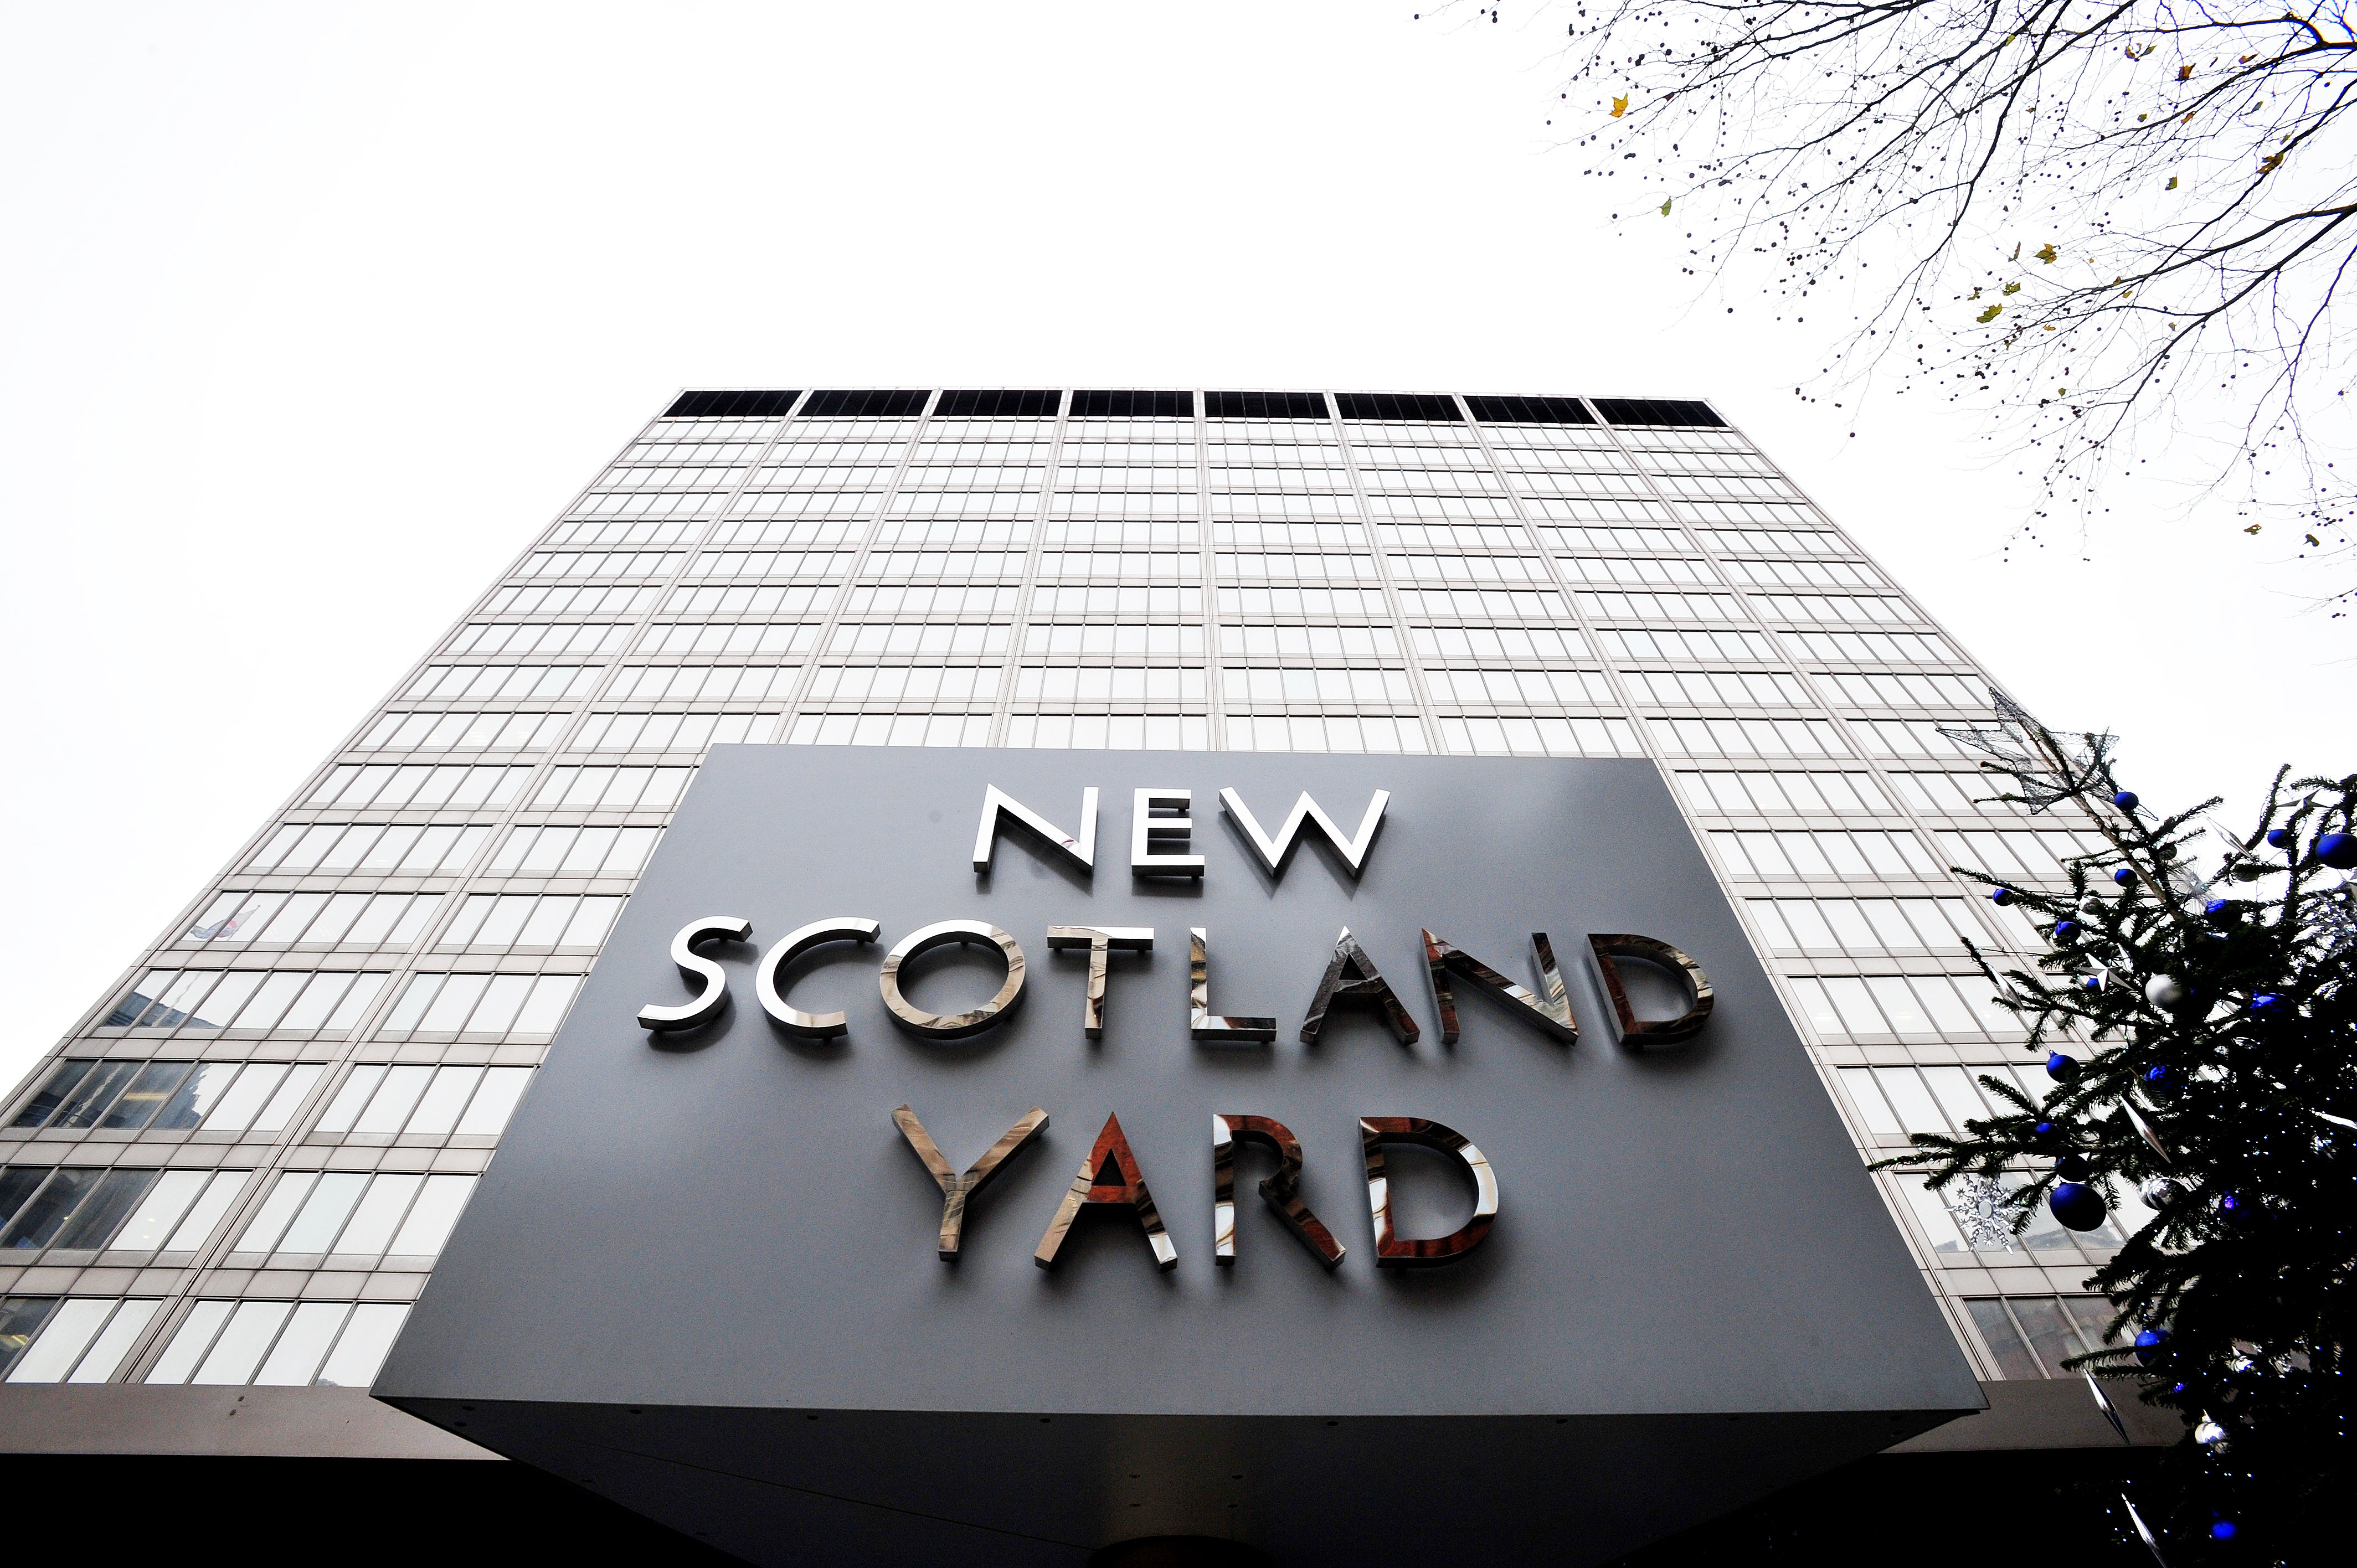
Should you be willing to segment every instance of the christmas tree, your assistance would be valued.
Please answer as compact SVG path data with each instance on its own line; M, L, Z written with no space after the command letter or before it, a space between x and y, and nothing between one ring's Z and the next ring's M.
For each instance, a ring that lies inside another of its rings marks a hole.
M1966 1124L1966 1136L1914 1135L1915 1154L1882 1163L1923 1175L1934 1191L1962 1181L1985 1197L2010 1172L2033 1175L1998 1202L2018 1233L2041 1204L2066 1228L2092 1231L2133 1191L2150 1216L2087 1282L2116 1307L2109 1348L2066 1364L2092 1374L2141 1379L2140 1398L2182 1413L2189 1431L2136 1507L2169 1563L2346 1561L2334 1483L2354 1479L2346 1368L2357 1311L2357 897L2344 873L2357 866L2357 776L2274 780L2256 831L2238 838L2209 819L2216 800L2170 816L2152 813L2115 778L2110 736L2057 736L2000 694L1996 725L1944 731L2011 784L1996 800L2092 819L2109 849L2066 864L2068 893L2016 886L1960 867L1997 902L2029 914L2049 945L2032 966L1998 969L1988 953L1973 955L2045 1063L2052 1085L2037 1100L1994 1074L1979 1081L2009 1112Z

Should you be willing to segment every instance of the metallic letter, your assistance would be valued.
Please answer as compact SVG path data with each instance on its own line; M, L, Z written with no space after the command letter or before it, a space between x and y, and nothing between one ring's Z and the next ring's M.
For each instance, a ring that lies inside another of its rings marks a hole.
M978 875L989 872L1002 816L1010 816L1035 834L1050 848L1066 856L1084 871L1092 871L1099 804L1099 790L1094 787L1084 788L1079 834L1068 834L994 786L987 786L973 856L973 870Z
M1027 1146L1049 1123L1049 1114L1036 1106L1015 1123L989 1150L962 1175L955 1172L909 1106L904 1103L892 1112L894 1122L945 1195L938 1243L939 1257L945 1262L955 1261L959 1254L963 1223L969 1200L975 1197L1018 1152Z
M884 959L878 981L882 997L896 1022L910 1031L931 1038L956 1039L982 1032L1019 1004L1025 984L1025 958L1012 935L983 921L950 920L925 927L905 937ZM919 1009L901 993L898 976L904 964L930 949L952 942L975 945L995 944L1005 957L1007 975L998 993L981 1006L955 1015L933 1015Z
M847 1034L846 1015L841 1012L812 1014L798 1010L785 1001L777 983L783 966L814 947L834 941L874 942L881 930L877 921L855 917L836 917L817 921L796 929L767 950L756 970L757 997L767 1015L790 1034L822 1040Z
M1134 793L1132 848L1132 876L1201 878L1206 864L1201 855L1155 852L1157 844L1187 848L1193 826L1190 815L1191 789L1138 789ZM1177 814L1158 817L1153 814L1157 808L1175 809Z
M694 946L710 939L742 942L750 936L751 923L740 918L714 916L691 921L675 935L669 952L684 977L701 983L700 993L685 1004L669 1006L651 1004L641 1008L636 1017L642 1027L654 1032L680 1032L697 1028L716 1017L727 1003L726 976L718 964L692 951Z
M1521 986L1426 929L1422 932L1429 972L1438 1010L1442 1041L1452 1045L1460 1037L1450 972L1517 1005L1518 1015L1567 1043L1577 1041L1577 1030L1546 933L1531 934L1540 977L1545 992L1544 998Z
M1664 941L1633 933L1589 934L1588 941L1592 958L1613 1005L1621 1044L1634 1047L1680 1042L1698 1033L1711 1015L1715 1004L1714 991L1706 974L1692 957ZM1652 961L1680 977L1693 993L1687 1010L1674 1020L1641 1021L1632 1013L1614 959L1617 954Z
M1151 951L1154 933L1152 928L1097 928L1083 926L1050 926L1046 937L1050 950L1087 950L1090 956L1083 1018L1084 1037L1092 1041L1103 1038L1103 1013L1107 983L1109 950Z
M1351 876L1359 875L1380 827L1389 797L1388 790L1376 789L1355 836L1348 838L1306 790L1299 796L1274 839L1265 833L1234 789L1224 788L1220 796L1224 810L1241 824L1272 876L1279 875L1300 838L1305 823L1313 821L1341 857Z
M1333 1009L1347 1004L1376 1008L1402 1045L1413 1045L1420 1036L1420 1029L1347 927L1338 938L1332 956L1299 1033L1303 1044L1316 1045Z
M1375 1236L1377 1267L1419 1267L1444 1264L1463 1256L1485 1238L1499 1211L1499 1189L1491 1165L1480 1150L1460 1133L1437 1122L1414 1117L1369 1117L1361 1119L1362 1147ZM1386 1142L1410 1143L1457 1155L1475 1180L1477 1197L1473 1217L1458 1230L1440 1238L1406 1240L1394 1236L1390 1219L1387 1170L1382 1146Z
M1083 1205L1121 1205L1130 1207L1139 1219L1160 1271L1174 1269L1178 1257L1174 1242L1168 1237L1116 1115L1110 1115L1088 1157L1084 1160L1035 1253L1035 1262L1040 1268L1051 1268Z
M1268 1205L1328 1270L1337 1266L1346 1251L1300 1197L1297 1189L1303 1161L1298 1141L1283 1123L1266 1117L1215 1114L1212 1119L1215 1194L1215 1264L1232 1265L1235 1260L1233 1193L1235 1145L1243 1142L1256 1143L1276 1151L1280 1168L1260 1184L1258 1190Z
M1205 928L1190 928L1190 1032L1194 1039L1217 1043L1273 1042L1277 1029L1275 1017L1215 1015L1210 1012L1208 971L1207 931Z

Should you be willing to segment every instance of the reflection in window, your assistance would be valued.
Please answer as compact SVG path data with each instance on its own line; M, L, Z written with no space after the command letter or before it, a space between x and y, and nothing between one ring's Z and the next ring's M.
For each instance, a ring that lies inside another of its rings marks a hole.
M269 1256L275 1260L332 1256L348 1262L389 1256L429 1261L437 1255L476 1182L475 1176L289 1171L281 1174L275 1187L233 1246L236 1253Z
M145 1381L150 1384L197 1384L366 1387L373 1379L409 1311L406 1305L267 1302L197 1301Z

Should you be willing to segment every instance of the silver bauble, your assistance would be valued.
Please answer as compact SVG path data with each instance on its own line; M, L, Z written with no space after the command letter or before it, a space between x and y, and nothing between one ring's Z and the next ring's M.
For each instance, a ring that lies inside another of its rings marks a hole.
M2163 1010L2173 1010L2182 1005L2186 999L2184 989L2175 978L2166 975L2155 975L2147 983L2145 989L2146 999L2154 1006Z
M2205 1415L2193 1428L2192 1435L2195 1441L2203 1447L2215 1450L2222 1448L2225 1442L2227 1434L2224 1429L2212 1419Z
M2164 1213L2182 1199L2185 1191L2179 1183L2166 1176L2155 1176L2146 1180L2137 1189L2139 1197L2147 1208L2158 1213Z

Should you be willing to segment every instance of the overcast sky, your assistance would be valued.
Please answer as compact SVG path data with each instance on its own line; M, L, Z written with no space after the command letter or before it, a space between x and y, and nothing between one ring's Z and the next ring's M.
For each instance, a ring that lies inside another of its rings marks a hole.
M2117 729L2133 779L2156 804L2252 790L2278 760L2313 771L2357 767L2348 691L2351 624L2299 613L2305 583L2215 506L2123 497L2117 521L2007 564L1998 553L2036 495L1945 409L1802 403L1792 391L1831 322L1775 323L1749 286L1696 299L1679 220L1652 220L1616 238L1609 197L1552 145L1570 116L1551 73L1560 22L1266 1L1252 5L32 6L0 9L0 476L5 474L8 897L0 955L11 1011L0 1076L11 1079L56 1040L570 495L681 385L1160 385L1709 395L2049 724Z

